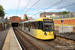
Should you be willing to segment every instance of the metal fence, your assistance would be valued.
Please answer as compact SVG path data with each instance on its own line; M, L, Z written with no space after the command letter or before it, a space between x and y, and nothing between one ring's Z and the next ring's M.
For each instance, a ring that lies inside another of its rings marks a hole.
M75 17L75 11L74 13L70 13L61 15L55 16L50 16L51 18L56 19L62 19L67 18L71 18Z
M0 23L11 22L10 20L0 19Z
M6 21L5 19L0 19L0 23L2 23Z

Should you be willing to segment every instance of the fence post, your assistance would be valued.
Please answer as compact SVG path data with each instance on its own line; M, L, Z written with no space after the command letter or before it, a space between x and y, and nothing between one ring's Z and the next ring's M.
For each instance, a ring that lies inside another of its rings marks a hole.
M69 14L69 19L70 17L70 12Z
M66 15L65 13L65 17L66 19Z

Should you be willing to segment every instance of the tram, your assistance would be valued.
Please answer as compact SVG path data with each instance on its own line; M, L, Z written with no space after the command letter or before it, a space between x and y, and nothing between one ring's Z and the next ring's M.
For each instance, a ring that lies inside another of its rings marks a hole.
M46 40L55 39L56 37L54 34L54 23L52 18L48 18L44 17L43 18L39 18L35 20L32 20L21 22L22 25L20 26L21 28L22 29L26 31L27 32L29 32L27 33L33 36L38 39Z

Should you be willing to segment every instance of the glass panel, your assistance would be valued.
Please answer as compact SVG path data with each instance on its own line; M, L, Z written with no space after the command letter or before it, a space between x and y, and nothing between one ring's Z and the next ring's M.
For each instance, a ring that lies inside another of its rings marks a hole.
M54 31L54 27L53 29L54 25L53 20L51 19L44 19L43 24L43 29L44 27L43 31Z
M40 21L38 22L36 22L36 29L40 29Z
M44 25L44 31L53 31L53 25Z

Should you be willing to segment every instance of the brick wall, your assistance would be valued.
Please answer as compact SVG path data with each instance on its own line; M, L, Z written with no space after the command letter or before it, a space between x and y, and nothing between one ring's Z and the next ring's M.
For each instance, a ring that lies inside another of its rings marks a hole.
M11 22L20 22L21 21L21 17L10 17Z
M68 24L75 25L75 19L70 19L72 20L63 20L63 24ZM54 20L54 24L62 24L61 21L62 20Z

